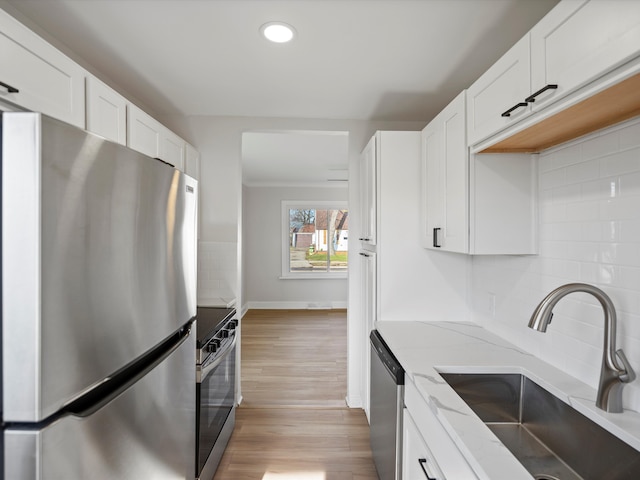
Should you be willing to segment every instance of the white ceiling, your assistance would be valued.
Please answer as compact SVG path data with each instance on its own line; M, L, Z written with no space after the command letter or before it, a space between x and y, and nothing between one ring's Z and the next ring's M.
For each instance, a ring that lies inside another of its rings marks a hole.
M157 115L209 115L404 121L428 121L458 93L468 86L555 5L558 0L0 0L9 9L107 82ZM292 44L271 44L259 36L260 25L277 19L295 26L298 35Z

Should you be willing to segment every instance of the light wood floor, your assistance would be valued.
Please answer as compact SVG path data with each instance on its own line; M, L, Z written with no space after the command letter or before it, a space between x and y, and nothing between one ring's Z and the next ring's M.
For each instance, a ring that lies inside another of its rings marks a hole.
M236 411L236 428L213 480L377 480L370 449L368 425L363 410L347 408L345 403L346 391L347 329L346 311L295 311L251 310L242 318L242 336L241 345L242 367L241 375L243 399L242 405Z

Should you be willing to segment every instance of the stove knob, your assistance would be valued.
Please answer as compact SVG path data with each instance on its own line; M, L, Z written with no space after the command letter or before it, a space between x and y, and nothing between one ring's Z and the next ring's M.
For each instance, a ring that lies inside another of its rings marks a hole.
M206 349L207 351L212 353L216 352L219 347L221 342L220 341L219 339L213 339L208 345L207 343Z
M229 336L229 331L227 330L223 330L222 329L221 334L223 338L228 338Z

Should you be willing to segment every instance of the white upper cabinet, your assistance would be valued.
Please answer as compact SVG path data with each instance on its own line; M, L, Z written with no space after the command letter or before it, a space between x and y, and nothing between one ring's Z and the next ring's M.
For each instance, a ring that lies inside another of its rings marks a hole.
M191 145L187 143L186 145L185 168L184 172L197 180L201 179L200 178L200 159L199 152Z
M534 108L544 107L547 99L562 96L586 84L612 69L637 56L640 50L640 2L632 0L566 0L561 2L531 30L532 91L535 93L547 88L538 98L532 99ZM549 85L558 87L549 89Z
M85 93L84 84L86 71L70 59L6 13L0 9L0 98L29 110L40 112L85 129Z
M192 147L188 153L186 142L139 108L129 103L125 98L92 75L12 17L0 9L0 98L10 109L13 104L16 108L39 112L77 126L124 145L152 157L161 159L184 171L186 167L187 153L192 176L199 177L199 163L197 151Z
M127 141L129 147L154 158L158 158L172 165L178 169L184 171L185 167L186 142L159 122L134 105L129 105L128 112L128 120L127 124L128 130Z
M466 140L465 95L464 90L422 130L422 244L425 248L451 252L475 254L533 254L537 253L536 228L536 188L537 176L535 155L521 154L470 155Z
M162 131L165 127L156 120L134 105L130 105L128 109L127 134L127 145L131 148L154 158L160 158L161 140Z
M611 108L611 100L604 99L596 108L586 108L590 113L571 116L571 112L558 123L563 132L555 143L536 131L524 132L517 142L502 142L512 135L575 105L637 73L640 69L635 63L640 55L640 0L562 0L524 37L469 88L468 115L468 139L473 151L537 151L632 116L637 110L636 105L621 99L622 109ZM620 70L625 70L613 78L609 77ZM601 115L601 119L591 120L596 115Z
M184 171L185 169L185 160L186 142L167 128L163 127L160 131L161 136L160 139L160 153L159 158L173 165L179 170Z
M422 131L422 144L423 199L425 203L425 227L423 231L423 247L463 253L468 252L468 152L466 140L465 92L463 91Z
M360 161L361 222L361 232L359 240L369 245L376 245L377 229L377 167L376 136L373 136L361 154Z
M127 100L115 91L93 76L89 76L87 79L86 118L87 130L102 136L115 142L125 145L127 144L127 130L126 126L127 114Z
M471 145L512 124L528 113L528 104L523 100L531 94L530 79L531 75L530 64L530 39L528 33L475 82L468 88L468 141Z

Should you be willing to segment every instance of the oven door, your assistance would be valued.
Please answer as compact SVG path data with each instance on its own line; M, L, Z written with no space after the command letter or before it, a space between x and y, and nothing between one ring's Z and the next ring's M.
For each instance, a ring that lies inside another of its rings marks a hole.
M235 344L236 336L231 339L221 350L207 359L203 366L198 366L197 375L196 398L197 402L196 437L197 441L196 452L196 460L197 478L212 478L233 429L235 398L236 353Z

